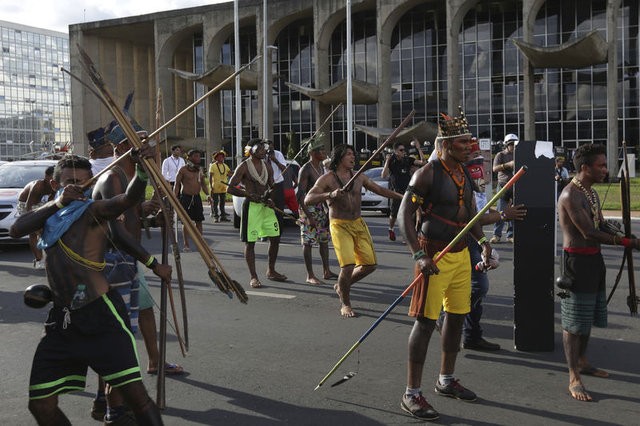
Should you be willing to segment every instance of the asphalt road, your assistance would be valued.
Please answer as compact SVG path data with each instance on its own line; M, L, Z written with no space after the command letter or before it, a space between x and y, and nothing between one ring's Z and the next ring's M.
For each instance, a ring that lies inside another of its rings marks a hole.
M380 263L377 271L353 288L352 301L359 318L343 320L339 315L339 302L330 284L316 287L304 284L305 276L297 227L286 227L276 269L290 277L289 283L274 283L263 278L264 289L252 290L246 286L249 279L236 230L229 224L205 223L205 237L230 274L244 286L250 296L247 306L228 298L210 286L204 264L197 253L182 254L189 311L190 352L182 360L175 337L169 335L167 360L181 363L188 373L181 377L167 378L164 420L167 425L384 425L421 423L400 411L399 402L405 387L406 341L412 322L406 315L408 300L403 301L319 390L313 391L318 382L394 300L411 281L412 260L401 241L387 241L385 217L367 215ZM435 335L428 353L423 384L425 396L441 414L440 424L507 425L574 424L587 425L636 425L640 416L640 363L640 323L628 313L626 302L627 282L624 278L609 308L609 328L593 330L588 354L595 365L611 372L611 379L585 378L585 384L596 400L593 404L574 401L567 394L568 379L562 348L557 304L554 352L534 353L513 350L513 310L512 247L500 243L501 267L490 273L491 289L485 302L484 325L486 338L502 345L503 350L494 353L462 350L458 359L456 375L480 397L476 403L465 403L433 394L439 361L439 337ZM22 292L29 284L46 282L45 272L31 269L31 255L26 246L0 246L0 329L1 333L0 394L2 398L1 425L24 425L35 424L26 407L30 364L47 311L28 308L22 302ZM74 425L98 424L88 417L97 378L90 372L86 392L60 396L61 406ZM622 252L611 247L604 250L608 271L608 287L613 283ZM265 274L267 243L257 243L257 270ZM160 240L156 231L145 244L155 253L160 253ZM156 394L155 376L145 375L144 381L153 398ZM159 301L159 281L147 274L154 297ZM358 373L340 387L329 386L349 372ZM138 336L141 364L146 367L146 352ZM316 272L321 272L319 256L314 250ZM332 249L331 260L335 272L339 271Z

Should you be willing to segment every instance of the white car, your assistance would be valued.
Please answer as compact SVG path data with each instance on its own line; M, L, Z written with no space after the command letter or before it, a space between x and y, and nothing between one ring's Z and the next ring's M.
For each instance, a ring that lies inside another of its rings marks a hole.
M232 197L233 211L234 211L233 216L233 224L235 228L240 228L242 213L242 206L245 199L244 197L239 197L234 195ZM299 164L294 160L286 160L287 164L293 163L293 165L300 169ZM284 212L292 216L293 212L290 209L285 207ZM297 216L297 212L295 212L295 216ZM285 219L289 219L286 216Z
M361 192L361 211L380 211L385 215L389 215L390 211L390 201L388 198L381 196L362 187ZM362 173L371 179L378 185L385 188L388 188L388 179L382 179L381 174L384 167L374 167Z
M19 195L27 184L32 181L39 179L43 179L47 168L57 164L58 160L27 160L21 161L6 162L0 165L0 243L21 242L21 243L29 241L27 237L18 240L10 238L8 234L10 228L13 224L18 216L17 211L18 199Z

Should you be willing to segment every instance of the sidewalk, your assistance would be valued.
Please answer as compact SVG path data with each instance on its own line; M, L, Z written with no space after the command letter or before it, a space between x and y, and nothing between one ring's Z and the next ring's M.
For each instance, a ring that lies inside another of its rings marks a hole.
M621 219L621 211L609 210L603 210L602 213L605 218L612 219ZM631 219L634 220L640 220L640 211L634 211L636 210L632 211L631 212Z

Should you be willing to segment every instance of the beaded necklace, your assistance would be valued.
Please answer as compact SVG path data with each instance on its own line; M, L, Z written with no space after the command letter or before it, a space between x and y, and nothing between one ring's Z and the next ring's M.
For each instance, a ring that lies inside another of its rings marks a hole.
M465 175L462 167L458 162L457 166L457 170L461 174L459 179L447 165L441 157L440 162L444 169L451 178L456 186L458 193L458 202L460 207L464 205L463 195L464 197Z
M591 210L595 228L598 229L599 227L599 210L597 194L593 188L587 190L582 183L576 176L571 181L577 188L581 190L586 197L590 205Z

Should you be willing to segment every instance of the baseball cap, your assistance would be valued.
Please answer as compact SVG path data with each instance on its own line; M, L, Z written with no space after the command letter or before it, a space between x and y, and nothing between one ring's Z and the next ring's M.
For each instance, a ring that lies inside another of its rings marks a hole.
M508 144L513 143L517 143L519 140L518 136L514 134L508 134L504 137L504 141L503 142L508 145Z

